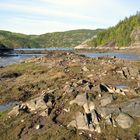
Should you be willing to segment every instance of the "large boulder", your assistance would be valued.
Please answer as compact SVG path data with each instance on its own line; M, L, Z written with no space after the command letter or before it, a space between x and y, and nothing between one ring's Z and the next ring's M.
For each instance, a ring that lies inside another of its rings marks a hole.
M130 128L132 126L133 122L132 116L131 118L129 115L128 115L124 113L121 113L117 116L116 121L121 128L126 129Z

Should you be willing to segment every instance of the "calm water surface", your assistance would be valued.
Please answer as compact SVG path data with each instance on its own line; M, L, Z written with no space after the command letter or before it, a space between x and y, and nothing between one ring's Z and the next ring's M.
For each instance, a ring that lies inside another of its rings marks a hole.
M29 59L34 56L40 56L44 54L40 54L32 53L30 54L12 54L11 56L7 57L0 57L0 66L5 66L20 62L24 61L28 59ZM134 54L118 53L95 53L83 52L81 53L77 53L79 54L86 55L84 56L91 57L101 57L106 56L113 57L115 56L117 58L131 60L140 60L140 54ZM46 50L50 51L57 50L70 51L74 51L73 49L69 48L21 48L19 49L14 49L17 51L41 51Z

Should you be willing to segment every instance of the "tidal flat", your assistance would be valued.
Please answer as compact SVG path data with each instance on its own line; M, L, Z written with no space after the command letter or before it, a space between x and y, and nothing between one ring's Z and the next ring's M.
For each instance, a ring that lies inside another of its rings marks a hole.
M0 113L0 123L1 127L0 132L0 139L5 140L16 140L20 139L22 140L26 139L31 140L71 140L88 140L86 139L93 140L97 139L100 140L112 140L121 139L125 140L132 139L140 139L140 96L140 61L133 61L107 56L103 56L92 58L77 54L73 52L57 51L46 51L45 55L32 58L19 63L0 68L0 104L7 103L14 101L19 103L12 108L8 108L4 111Z

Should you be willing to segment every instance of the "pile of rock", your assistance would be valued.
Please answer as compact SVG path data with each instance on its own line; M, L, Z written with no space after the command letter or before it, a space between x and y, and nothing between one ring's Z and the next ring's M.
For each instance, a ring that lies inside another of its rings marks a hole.
M50 98L49 95L45 94L44 94L40 96L30 100L30 101L25 102L20 104L16 106L8 113L9 117L16 116L21 112L28 112L28 113L30 112L35 113L40 112L40 116L47 116L49 115L49 111L52 110L53 106L54 106L54 102L55 102L54 98Z

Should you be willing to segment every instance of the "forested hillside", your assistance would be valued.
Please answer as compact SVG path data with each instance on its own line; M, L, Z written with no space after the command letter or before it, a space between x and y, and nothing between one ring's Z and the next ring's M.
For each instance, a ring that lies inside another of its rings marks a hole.
M41 47L45 48L52 47L74 47L80 44L87 39L91 38L93 36L102 31L101 29L96 29L98 30L77 30L62 32L48 33L41 35L28 35L16 33L14 33L6 31L0 31L0 43L3 44L8 47L13 48L37 48Z
M139 44L140 46L140 12L137 12L137 14L128 18L127 17L123 20L119 22L116 26L112 27L111 27L107 29L102 32L99 33L96 38L93 38L87 42L85 43L89 46L95 47L100 46L104 46L113 47L117 46L118 47L126 46L137 45Z

